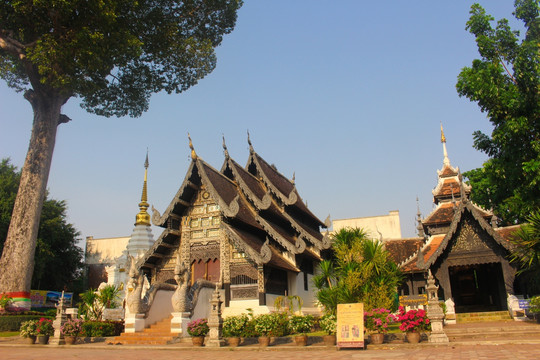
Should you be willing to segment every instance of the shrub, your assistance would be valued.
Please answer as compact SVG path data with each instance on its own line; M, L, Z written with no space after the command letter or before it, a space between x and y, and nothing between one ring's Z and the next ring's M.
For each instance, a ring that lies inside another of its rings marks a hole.
M534 314L540 313L540 296L534 296L536 297L532 297L530 303L530 307L529 311Z
M36 336L38 335L37 330L37 324L38 320L27 320L29 321L22 322L19 329L21 338L22 337L27 338L31 336Z
M399 327L401 331L406 332L414 332L426 330L430 330L430 322L425 311L420 309L418 310L409 310L407 313L401 305L398 310L398 321L402 322Z
M72 336L76 337L81 333L82 329L82 320L78 319L68 319L61 327L61 333L65 336Z
M53 324L51 319L45 318L43 317L38 320L37 325L37 335L40 336L38 335L50 336L54 334L54 329Z
M319 321L319 325L321 329L329 335L335 335L337 331L337 319L335 315L328 313L321 317Z
M249 317L245 314L235 316L231 316L224 319L223 324L223 329L222 329L224 337L242 337L245 331L245 329L249 322Z
M5 310L9 309L8 308L12 303L12 298L9 296L5 294L1 294L0 297L0 309Z
M84 337L101 337L116 336L116 327L114 322L92 321L86 321L82 323L82 328L81 335Z
M286 313L272 313L270 314L265 314L259 315L254 318L254 328L256 336L283 336L288 333L287 328L288 328L287 323L288 319Z
M43 315L22 315L9 313L5 313L0 316L0 331L19 331L21 324L26 321L33 320L39 320Z
M370 332L375 333L386 333L388 330L388 325L394 321L394 318L392 314L391 315L389 310L382 308L377 308L370 311L366 311L364 314L364 325L366 329Z
M314 319L312 315L294 315L289 318L288 325L288 329L291 334L298 334L302 335L310 332L314 324Z
M192 321L188 323L187 330L188 334L193 337L204 336L208 335L209 329L207 319L198 319Z

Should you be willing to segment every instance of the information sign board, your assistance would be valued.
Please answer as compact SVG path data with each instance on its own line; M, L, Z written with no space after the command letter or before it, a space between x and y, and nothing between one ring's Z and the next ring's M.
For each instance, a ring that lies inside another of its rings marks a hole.
M337 332L336 337L338 349L343 348L364 348L364 303L352 303L350 304L338 304L337 309Z

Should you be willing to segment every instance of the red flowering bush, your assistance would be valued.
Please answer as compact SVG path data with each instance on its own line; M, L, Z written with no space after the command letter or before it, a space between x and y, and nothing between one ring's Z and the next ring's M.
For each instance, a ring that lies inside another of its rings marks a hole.
M398 310L398 321L401 322L399 327L401 331L406 332L415 332L429 330L430 328L430 321L427 317L427 312L421 309L416 310L412 309L407 312L406 313L404 308L401 305Z
M53 324L52 320L45 318L41 318L37 323L37 327L36 331L38 336L41 335L50 336L54 334L54 331Z
M375 333L386 333L388 330L388 325L394 321L394 316L390 312L390 310L383 308L377 308L370 311L364 312L364 325L366 329L370 332Z

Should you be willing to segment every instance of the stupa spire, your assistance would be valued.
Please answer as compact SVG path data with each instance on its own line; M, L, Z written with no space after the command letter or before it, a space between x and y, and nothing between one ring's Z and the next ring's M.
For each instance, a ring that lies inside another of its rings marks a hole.
M148 157L148 149L147 152L146 157L144 165L145 169L143 187L141 198L141 202L139 203L139 207L140 211L136 216L136 220L135 225L144 225L151 226L150 220L150 216L147 212L149 205L147 201L148 200L147 195L147 172L149 164Z
M442 121L440 125L441 129L441 142L443 145L443 153L444 157L443 164L446 165L450 165L450 159L449 161L446 145L446 137L445 137L443 128L442 123Z

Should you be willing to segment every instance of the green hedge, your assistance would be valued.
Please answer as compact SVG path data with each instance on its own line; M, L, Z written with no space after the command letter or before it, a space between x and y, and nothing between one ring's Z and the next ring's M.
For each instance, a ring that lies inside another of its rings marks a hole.
M123 330L124 326L122 321L85 321L82 325L82 337L101 337L118 336Z
M4 332L5 331L19 331L21 323L30 320L38 320L45 316L41 315L10 315L8 316L0 316L0 331Z

